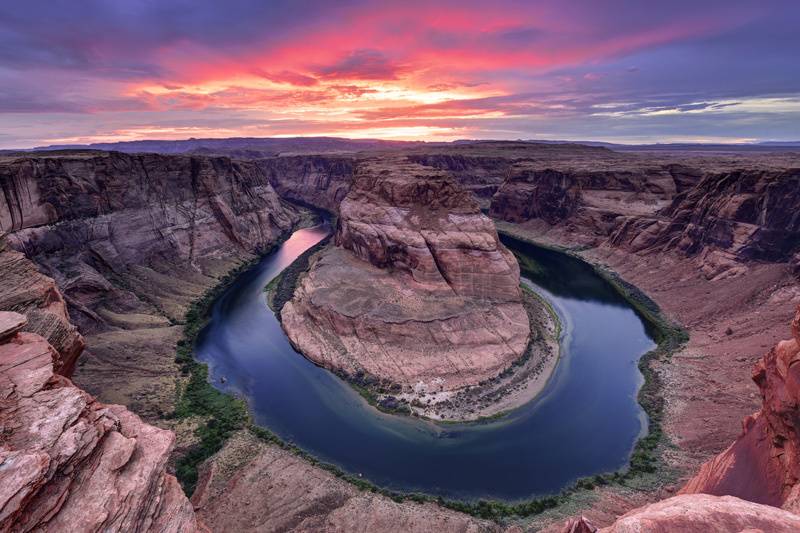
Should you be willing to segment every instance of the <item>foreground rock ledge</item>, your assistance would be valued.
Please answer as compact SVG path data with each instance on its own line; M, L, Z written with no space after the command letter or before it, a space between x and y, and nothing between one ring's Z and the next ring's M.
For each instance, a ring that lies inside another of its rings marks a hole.
M512 254L500 244L493 222L483 215L470 195L460 188L448 174L398 159L360 161L351 190L342 203L334 247L323 251L297 288L294 298L282 311L283 324L291 341L310 359L326 367L352 375L366 374L420 394L446 392L477 384L499 374L521 356L528 343L530 328L519 290L519 268Z
M122 406L103 405L53 370L59 354L45 339L36 334L21 331L27 319L18 313L0 312L0 429L0 531L131 531L180 532L194 531L198 528L192 507L174 477L166 473L166 464L174 442L174 434L146 424Z
M256 532L269 531L302 532L393 533L398 532L421 533L499 533L504 529L493 523L443 508L432 503L396 502L383 496L360 490L349 483L272 444L265 443L245 430L235 434L217 454L202 465L197 488L192 498L199 520L213 531L228 532Z
M778 533L793 533L800 530L800 517L784 510L743 500L729 496L720 497L702 494L676 496L635 510L622 516L611 526L599 530L584 518L568 521L561 533L708 533L712 532L727 533L738 533L743 531Z

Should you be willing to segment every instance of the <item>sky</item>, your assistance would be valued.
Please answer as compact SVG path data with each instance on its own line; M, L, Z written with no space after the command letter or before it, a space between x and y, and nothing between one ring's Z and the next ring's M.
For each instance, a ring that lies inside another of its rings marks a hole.
M0 148L25 148L39 145L201 137L338 136L356 138L447 140L470 138L595 140L628 143L671 142L746 142L800 139L800 0L550 0L434 1L96 0L29 0L0 3Z

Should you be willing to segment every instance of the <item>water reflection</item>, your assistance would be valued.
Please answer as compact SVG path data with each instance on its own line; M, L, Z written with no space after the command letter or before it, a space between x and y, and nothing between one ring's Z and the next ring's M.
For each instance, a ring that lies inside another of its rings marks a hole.
M558 311L566 327L562 346L563 358L539 399L491 423L441 425L417 419L383 414L369 406L347 384L295 353L265 302L263 287L295 258L330 232L326 225L297 231L279 250L242 275L214 306L210 323L199 338L196 350L198 358L209 363L211 378L217 387L247 397L256 422L319 457L381 485L402 490L417 490L454 497L494 497L514 500L556 492L577 478L623 467L642 427L641 410L634 398L642 378L635 363L653 344L637 314L590 267L569 256L516 241L505 243L529 260L523 270Z

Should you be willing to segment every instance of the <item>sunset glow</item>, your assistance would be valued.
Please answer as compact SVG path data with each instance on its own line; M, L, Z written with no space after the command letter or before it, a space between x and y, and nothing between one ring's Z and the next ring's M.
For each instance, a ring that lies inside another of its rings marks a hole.
M94 1L77 11L72 2L30 2L0 7L0 147L156 138L323 135L396 139L519 138L589 139L631 142L705 138L727 141L800 138L800 73L796 61L800 7L791 0L646 3L637 1L439 2L255 2Z

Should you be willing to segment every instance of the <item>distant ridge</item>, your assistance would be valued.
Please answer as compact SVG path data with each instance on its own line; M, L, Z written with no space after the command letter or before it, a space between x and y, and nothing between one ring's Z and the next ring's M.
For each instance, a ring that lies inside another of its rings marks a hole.
M546 145L579 145L609 149L620 152L639 151L690 152L744 152L795 151L800 150L800 141L770 141L748 144L732 144L716 143L712 144L686 143L624 144L594 141L542 140L538 139L518 140L499 140L461 139L450 142L412 141L398 141L374 139L355 139L332 137L304 137L276 138L234 137L230 138L192 138L181 140L146 140L82 144L62 144L36 147L31 150L2 150L0 154L29 151L76 150L98 150L131 153L152 152L166 154L224 155L237 158L250 159L296 153L327 153L401 149L422 146L454 146L489 143L524 143Z
M421 145L423 142L381 140L377 139L353 139L330 137L257 138L242 137L232 138L193 138L182 140L146 140L82 144L65 144L37 147L32 150L94 149L99 150L111 150L130 153L153 152L171 154L196 152L207 155L221 154L230 155L232 151L241 151L248 157L277 155L286 152L327 152L372 150Z

